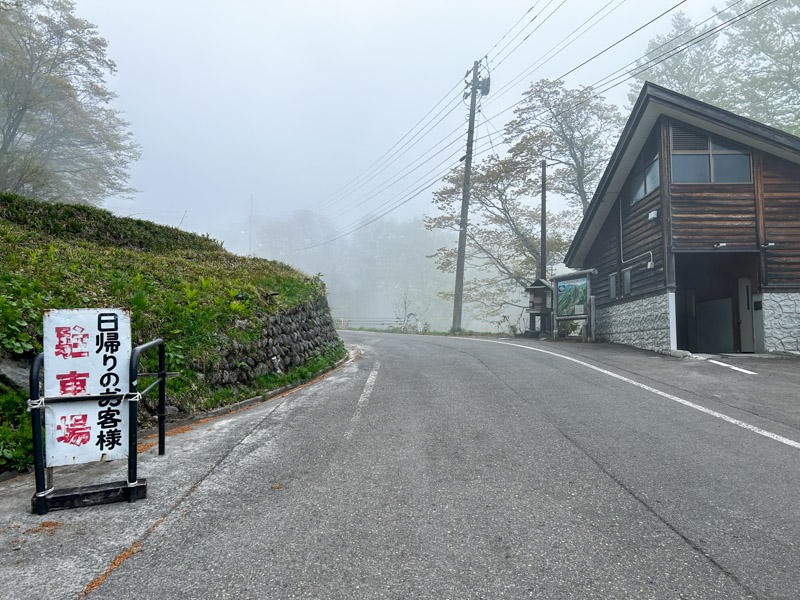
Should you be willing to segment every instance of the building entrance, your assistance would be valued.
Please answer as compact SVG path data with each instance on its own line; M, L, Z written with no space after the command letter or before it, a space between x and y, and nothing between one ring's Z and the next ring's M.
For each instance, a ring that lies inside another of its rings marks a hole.
M682 253L676 255L676 322L678 348L696 353L717 353L754 352L754 304L753 295L758 287L758 252L720 252L716 253Z

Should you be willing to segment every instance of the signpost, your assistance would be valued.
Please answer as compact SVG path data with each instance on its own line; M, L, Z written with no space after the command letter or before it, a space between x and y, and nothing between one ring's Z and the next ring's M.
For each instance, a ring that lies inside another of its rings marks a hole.
M165 343L159 339L133 349L129 309L69 309L45 311L43 321L43 352L37 356L31 367L29 408L32 416L36 493L32 499L32 511L41 515L51 510L126 500L130 502L146 497L146 480L138 481L136 473L138 400L154 386L159 385L159 454L164 455L165 401ZM52 489L52 467L120 459L128 458L128 481L59 490ZM152 347L159 347L159 370L156 381L142 393L138 392L137 374L140 354ZM44 365L44 397L40 398L39 373Z
M45 310L43 321L43 351L47 365L44 374L44 398L118 395L128 391L131 348L130 312L126 309L81 309L77 310ZM45 406L45 432L46 462L49 467L124 458L128 456L127 431L129 427L127 398L101 399L54 403Z

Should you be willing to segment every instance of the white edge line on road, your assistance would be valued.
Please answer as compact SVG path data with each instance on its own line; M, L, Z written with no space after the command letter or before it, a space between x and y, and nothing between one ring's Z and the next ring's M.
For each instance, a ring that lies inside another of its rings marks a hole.
M726 367L745 374L752 375L757 375L757 373L718 361L709 358L708 362L721 366Z
M768 431L686 400L651 387L610 371L590 364L574 358L546 350L513 343L490 340L474 340L511 346L542 353L566 360L580 365L668 399L699 411L760 435L781 443L796 449L800 449L800 443ZM456 339L469 339L467 338L452 338Z
M376 361L375 365L369 375L366 382L357 404L356 409L353 415L349 429L345 432L344 437L349 440L352 437L355 426L360 417L361 411L367 404L371 395L380 366L380 362Z

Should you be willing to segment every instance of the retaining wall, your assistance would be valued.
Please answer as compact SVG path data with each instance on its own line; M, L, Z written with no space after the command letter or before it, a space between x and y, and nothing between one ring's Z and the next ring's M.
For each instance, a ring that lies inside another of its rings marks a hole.
M292 367L300 366L313 355L324 350L325 346L338 340L327 302L323 297L313 301L267 317L258 324L259 336L254 342L245 345L234 342L228 347L220 350L221 354L214 362L214 366L195 365L196 370L212 384L223 384L248 383L257 377L272 372L285 372Z
M640 299L636 299L606 307L598 307L595 312L596 323L595 334L598 340L623 344L659 352L669 352L671 347L670 340L669 294L664 294Z

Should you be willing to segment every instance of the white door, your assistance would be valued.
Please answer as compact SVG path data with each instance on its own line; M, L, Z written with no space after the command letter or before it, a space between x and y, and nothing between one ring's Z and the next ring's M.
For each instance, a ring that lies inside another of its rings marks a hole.
M740 334L740 346L741 352L747 352L751 353L755 351L753 319L753 305L751 281L750 277L743 277L738 279L739 318Z

